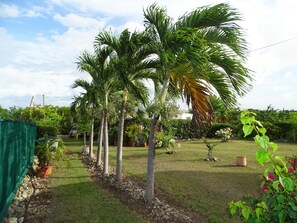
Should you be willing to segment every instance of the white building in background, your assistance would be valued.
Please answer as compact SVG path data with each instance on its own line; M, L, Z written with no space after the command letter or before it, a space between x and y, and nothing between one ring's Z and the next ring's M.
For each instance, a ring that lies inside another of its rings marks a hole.
M191 120L193 116L194 115L188 112L190 111L182 110L173 118L176 119L187 119Z

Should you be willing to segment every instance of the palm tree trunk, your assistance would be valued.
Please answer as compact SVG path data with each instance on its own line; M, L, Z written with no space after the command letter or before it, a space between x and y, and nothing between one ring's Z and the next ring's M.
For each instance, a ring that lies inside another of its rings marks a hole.
M144 198L146 202L151 202L154 198L154 175L155 155L155 136L157 125L159 119L159 115L153 117L150 130L149 141L148 154L147 167L147 171L146 188Z
M101 165L101 161L102 147L103 131L104 123L104 119L103 115L102 115L100 123L100 126L98 132L98 141L97 154L96 167L100 167L98 166Z
M86 131L83 132L84 142L84 147L86 147Z
M149 143L148 152L147 171L146 188L144 198L146 202L151 202L154 198L154 176L155 156L155 143L156 145L155 138L158 123L160 116L161 115L157 114L159 115L154 115L152 121L150 130ZM162 105L165 101L169 86L170 81L169 77L165 79L164 80L163 85L159 95L158 100Z
M89 147L89 158L92 159L93 155L93 146L94 130L94 118L91 118L90 125L90 132Z
M122 178L122 154L123 140L124 126L125 110L125 106L127 99L128 96L126 92L124 92L123 95L123 100L121 106L120 116L119 125L118 139L117 146L117 153L116 172L116 180L117 182L121 182Z
M108 163L109 159L108 161L109 154L107 153L109 153L108 149L109 151L108 144L108 129L107 116L107 112L105 109L104 114L104 131L103 129L104 135L104 157L103 174L104 176L109 174Z

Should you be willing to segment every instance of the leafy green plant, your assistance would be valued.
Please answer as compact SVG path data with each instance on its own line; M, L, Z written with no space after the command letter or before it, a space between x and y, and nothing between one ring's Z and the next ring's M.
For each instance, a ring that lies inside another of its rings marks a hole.
M204 142L208 150L207 158L209 159L213 159L213 151L214 147L218 145L220 142L220 141L215 142L213 143L209 143L211 142L207 141L207 139L204 139Z
M167 134L163 131L159 131L158 133L157 131L156 138L156 148L164 148L168 149L170 145L170 140L174 139L173 138L173 136L169 134Z
M229 142L231 140L232 136L232 129L228 127L226 128L222 128L224 129L217 130L215 134L216 136L221 138L221 142Z
M244 111L241 115L241 121L243 125L243 132L246 137L254 131L257 133L254 139L259 148L256 153L256 159L259 164L266 167L264 173L263 180L261 184L263 195L258 198L247 197L240 201L231 201L229 204L230 211L233 216L237 213L247 222L257 222L261 223L268 222L297 222L297 190L296 169L291 165L295 165L295 160L290 160L288 164L283 158L275 155L278 147L275 143L271 142L269 138L266 134L266 130L259 121L255 120L255 113Z
M43 141L37 141L36 143L35 150L35 154L38 158L40 167L44 167L51 164L53 160L58 160L56 161L65 160L66 156L64 154L65 148L62 139L49 139L47 135L45 135Z
M128 126L126 132L129 141L134 142L137 140L137 136L141 133L141 129L139 125L135 124L131 124L133 125Z

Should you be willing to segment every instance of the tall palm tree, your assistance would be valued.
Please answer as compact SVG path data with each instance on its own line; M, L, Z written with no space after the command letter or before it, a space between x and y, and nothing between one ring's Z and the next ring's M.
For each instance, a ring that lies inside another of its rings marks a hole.
M89 156L91 160L93 157L93 143L94 129L95 109L101 108L100 107L100 102L99 98L98 93L93 83L89 83L89 82L85 80L77 79L72 86L72 88L76 88L81 87L86 92L81 94L81 97L77 98L73 105L74 107L76 102L80 99L81 106L85 109L84 111L89 114L90 120L90 129L89 150ZM84 105L81 104L83 103Z
M103 48L99 47L95 47L95 51L94 54L84 51L81 56L79 56L77 64L79 70L87 72L91 76L93 85L96 90L98 97L100 96L102 103L102 112L103 121L100 123L103 123L104 152L104 156L103 175L109 175L108 162L109 151L108 140L108 108L109 98L112 93L118 91L118 83L117 79L115 75L115 71L113 63L112 51L110 47Z
M70 106L70 110L73 116L76 117L77 126L77 130L83 132L83 135L84 147L86 147L86 133L88 130L86 129L89 129L87 123L89 118L87 114L87 104L85 101L85 97L84 99L83 95L78 95L80 96L75 97L73 102L72 102Z
M148 60L148 56L150 56L152 51L148 46L148 42L149 38L143 33L134 32L132 33L126 29L118 37L108 32L102 32L97 35L95 39L95 44L99 47L109 47L113 49L112 54L116 56L115 62L115 66L117 70L117 74L120 82L121 82L122 98L121 108L120 110L119 127L117 145L116 179L119 183L122 179L122 156L123 136L124 130L125 108L129 93L133 95L145 104L148 97L148 91L144 84L140 81L147 79L153 78L149 68L154 67L154 60Z
M164 103L166 98L172 93L175 95L180 95L191 105L196 118L207 118L212 109L209 96L215 93L220 97L227 106L236 104L236 95L243 96L251 87L250 83L251 79L248 69L243 64L247 51L245 40L243 39L241 29L235 22L241 19L239 13L227 4L220 4L212 6L198 8L189 13L183 15L174 23L172 19L167 14L166 9L154 4L147 8L144 12L146 32L148 32L154 44L155 55L158 59L161 66L156 72L162 80L162 86L155 96L155 102L160 108ZM154 179L155 137L156 127L161 113L157 109L152 120L149 143L147 170L147 182L145 196L145 201L151 201L154 197Z

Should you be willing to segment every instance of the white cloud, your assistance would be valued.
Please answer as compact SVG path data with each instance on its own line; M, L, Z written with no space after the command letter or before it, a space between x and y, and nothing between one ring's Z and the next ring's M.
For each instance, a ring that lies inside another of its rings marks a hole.
M21 8L15 5L1 4L0 5L0 17L12 18L19 17L44 17L43 13L47 13L49 10L49 8L33 6L32 8Z
M20 15L20 11L18 7L14 5L2 4L0 4L0 17L18 17Z
M92 50L93 40L98 31L97 27L95 28L82 31L74 28L70 28L65 32L60 34L56 34L50 37L42 36L38 36L35 40L29 41L18 41L8 34L5 29L0 28L0 48L3 50L0 56L0 97L1 105L7 107L14 105L27 106L27 104L22 101L24 97L29 101L31 96L46 94L48 102L52 102L55 105L68 105L72 97L75 93L70 87L76 78L85 78L86 74L79 73L76 69L75 61L80 52L85 49Z
M51 0L46 2L45 7L39 6L30 6L30 8L23 8L16 5L0 3L0 16L12 19L16 17L39 17L45 15L66 27L66 31L54 30L50 37L43 34L37 34L35 38L29 41L16 40L5 28L0 28L0 47L1 51L0 60L0 85L2 97L8 94L10 98L15 94L20 96L45 93L50 97L59 97L58 93L69 96L73 93L69 88L75 78L84 76L76 71L75 61L80 52L85 49L92 51L94 38L98 33L100 29L111 29L119 34L124 28L143 30L143 9L156 1L154 0L141 1L137 0L118 1L90 0L86 1L78 0ZM240 100L242 107L249 107L266 108L270 103L274 107L279 108L288 107L297 109L296 104L292 105L297 94L296 86L297 82L297 39L250 53L247 64L249 68L255 72L254 89L244 98ZM294 29L297 18L295 11L297 7L297 0L276 0L272 1L260 0L229 0L230 4L239 10L243 15L244 21L239 23L246 31L246 37L252 50L297 36L297 30ZM178 1L159 0L158 5L167 7L168 15L175 18L197 7L223 2L218 0L210 2L208 0L194 1L190 0ZM52 88L60 88L53 93ZM34 80L41 80L39 84ZM31 78L33 82L26 80ZM32 29L27 32L34 32Z
M41 70L36 70L25 68L17 68L12 66L0 67L0 75L1 79L0 88L0 97L7 96L20 96L29 95L46 94L50 96L70 96L71 94L70 87L69 83L71 83L75 80L76 76L70 73L65 73L61 76L53 71Z
M71 13L64 16L59 15L61 14L55 14L53 18L60 23L67 27L78 28L92 28L97 27L95 28L100 28L104 27L105 23L106 22L102 19L98 20L88 17L84 17Z

